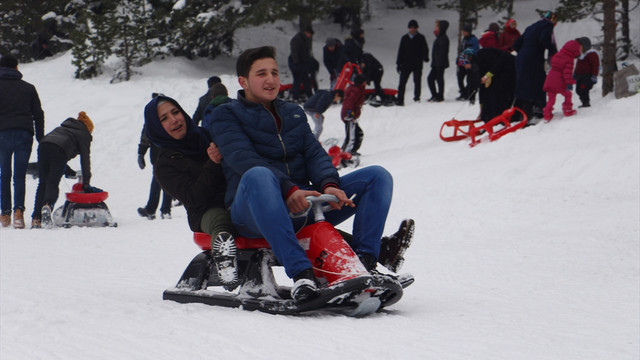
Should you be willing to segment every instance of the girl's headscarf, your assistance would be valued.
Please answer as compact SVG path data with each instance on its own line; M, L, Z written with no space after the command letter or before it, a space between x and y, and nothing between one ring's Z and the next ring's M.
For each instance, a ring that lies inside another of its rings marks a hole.
M152 99L145 107L144 114L146 135L153 144L161 148L171 148L177 150L186 155L193 156L202 156L207 154L207 149L211 141L209 134L203 129L197 126L190 117L174 99L161 95ZM175 105L182 113L185 119L187 130L186 136L182 140L177 140L171 137L164 129L158 117L157 107L160 101L168 101Z

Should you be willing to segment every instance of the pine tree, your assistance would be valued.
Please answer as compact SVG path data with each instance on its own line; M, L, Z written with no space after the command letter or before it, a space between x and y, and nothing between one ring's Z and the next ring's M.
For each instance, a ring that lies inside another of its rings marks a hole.
M71 36L74 45L72 49L73 58L72 62L76 67L75 77L81 79L88 79L100 75L103 71L102 67L107 57L112 54L113 22L113 18L110 16L112 9L104 8L95 9L89 8L82 8L78 10L77 27Z

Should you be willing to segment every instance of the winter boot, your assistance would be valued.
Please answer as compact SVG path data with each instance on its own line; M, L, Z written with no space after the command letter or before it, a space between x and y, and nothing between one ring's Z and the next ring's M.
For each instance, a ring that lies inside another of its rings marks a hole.
M365 267L369 273L377 273L376 269L377 265L377 261L375 257L373 255L364 253L365 254L359 254L358 256L361 262Z
M164 211L166 212L161 212L161 218L164 219L170 219L172 218L171 213L172 212L168 212Z
M0 223L2 227L9 227L11 224L11 212L9 211L5 213L3 212L0 216Z
M13 224L15 229L23 229L25 228L23 210L19 209L15 209L17 210L14 210Z
M212 239L212 254L213 260L216 266L217 273L220 280L223 284L233 284L237 282L238 278L236 254L236 250L237 252L234 236L227 232L220 232L216 237Z
M563 110L563 113L565 117L573 116L573 115L577 114L577 111L574 109L566 109L568 110Z
M293 299L296 303L300 303L308 301L318 296L318 291L317 280L313 272L312 267L303 271L294 277L294 284L291 290L291 295Z
M46 229L53 229L52 210L50 206L51 205L46 204L42 207L41 212L41 226Z
M415 227L415 223L413 219L406 219L401 222L398 231L389 237L382 237L381 242L380 253L378 261L381 264L391 271L397 273L404 263L404 254L409 247L412 241Z
M154 220L155 218L155 214L151 214L147 211L145 207L141 207L137 209L138 212L141 217L145 217L150 220Z
M42 227L40 219L34 218L33 220L32 218L31 228L34 229L38 229Z

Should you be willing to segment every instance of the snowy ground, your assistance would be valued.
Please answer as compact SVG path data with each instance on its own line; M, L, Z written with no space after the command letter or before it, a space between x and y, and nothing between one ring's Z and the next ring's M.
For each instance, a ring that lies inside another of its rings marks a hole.
M441 124L451 118L473 119L479 107L456 102L455 70L447 69L445 103L407 102L407 107L365 107L361 123L364 130L363 165L383 165L394 175L395 193L385 233L392 233L405 216L416 219L416 237L403 270L414 274L417 282L405 291L403 299L384 312L362 319L333 316L281 316L201 305L184 305L161 301L162 290L174 284L198 249L193 244L183 208L174 208L174 219L149 221L138 216L135 209L146 202L151 170L137 168L136 156L144 106L152 92L162 92L177 99L191 113L205 89L206 77L217 73L233 94L238 87L233 72L234 58L212 61L162 60L141 69L142 75L127 83L109 84L110 75L88 81L74 80L70 54L19 67L25 79L37 86L45 110L47 133L67 117L86 110L96 126L92 148L93 184L110 192L107 202L118 224L118 228L34 230L0 229L0 359L180 359L184 358L325 359L638 359L640 355L640 96L617 100L611 95L601 98L600 82L592 92L592 108L578 110L578 115L527 128L491 143L469 148L465 142L445 143L438 136ZM433 21L437 18L457 19L454 14L434 9L381 11L366 25L367 49L382 61L387 71L383 79L384 86L396 88L395 51L409 18L417 18L431 46ZM238 49L265 44L276 44L283 73L292 24L281 23L239 33ZM555 31L560 45L575 36L595 36L599 31L596 23L585 21L578 24L559 24ZM535 19L534 8L551 5L533 1L515 3L521 31ZM323 139L344 136L337 105L327 112ZM317 23L314 50L318 59L326 36L344 36L336 25ZM27 216L31 211L37 180L27 179ZM72 180L63 180L60 192L70 191ZM327 84L326 72L321 69L321 84ZM481 30L492 20L488 17L481 20ZM422 98L431 96L423 82ZM77 158L70 165L80 168Z

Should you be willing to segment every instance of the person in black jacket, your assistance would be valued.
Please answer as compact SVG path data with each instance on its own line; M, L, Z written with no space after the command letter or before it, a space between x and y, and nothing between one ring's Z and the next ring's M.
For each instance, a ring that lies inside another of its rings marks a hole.
M220 164L221 158L219 151L204 129L196 126L179 104L173 99L162 95L152 99L144 109L146 133L151 142L161 149L154 165L154 175L164 190L182 202L187 212L189 226L193 232L204 232L211 235L213 257L217 267L219 277L225 284L233 284L237 282L237 261L235 255L235 232L224 202L226 183Z
M302 85L306 99L310 98L314 92L312 90L315 86L315 74L317 71L316 67L317 61L314 59L312 51L312 41L313 31L311 26L307 26L304 30L297 33L290 41L290 48L291 52L288 61L293 77L293 82L291 92L292 101L296 102L300 102L300 86Z
M32 228L51 228L53 225L51 217L53 208L59 194L59 183L64 173L67 162L79 154L80 158L83 189L86 193L101 192L100 189L90 186L91 175L90 154L90 147L92 139L92 133L94 126L91 120L84 112L80 112L77 119L67 118L57 127L41 139L38 149L39 182L36 193L34 209L32 215Z
M386 101L386 97L383 89L381 85L381 80L384 73L384 69L381 63L372 54L365 52L363 55L363 60L365 65L362 70L362 74L366 77L367 84L374 83L375 93L380 100L374 99L373 104L381 104Z
M432 96L428 101L431 102L440 102L444 101L444 75L445 69L449 67L449 39L446 33L449 26L449 22L445 20L438 20L435 24L434 34L436 37L433 44L431 62L431 70L427 78L428 85Z
M205 94L200 97L196 111L194 113L192 118L197 126L203 118L204 112L207 106L208 106L212 99L210 95L210 90L213 85L221 83L221 79L217 76L212 76L207 80L208 90Z
M362 68L364 63L363 58L363 47L365 43L364 30L357 28L351 30L350 34L351 36L345 40L340 57L338 64L338 73L340 73L347 62L350 62L359 66Z
M397 101L397 105L404 106L404 96L406 84L410 75L413 74L414 86L414 101L419 102L421 94L421 83L423 62L429 62L429 51L426 39L423 35L418 32L418 21L411 19L408 24L408 33L402 36L399 48L396 62L397 70L400 75L398 88Z
M326 39L326 44L323 48L323 62L330 76L330 82L333 88L333 84L336 80L342 68L338 68L340 58L342 50L342 44L339 39L332 38Z
M10 55L4 55L0 60L0 187L0 199L1 207L0 222L3 227L8 227L11 223L11 213L13 209L14 228L21 229L25 228L24 221L26 178L26 174L32 147L34 134L37 141L41 140L44 135L44 115L36 88L31 84L22 80L22 75L18 70L18 60ZM12 174L13 175L14 205L12 210L11 187ZM14 165L12 170L12 156Z

